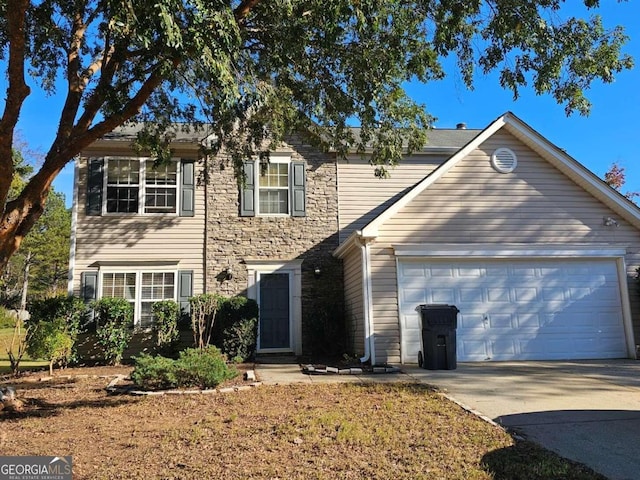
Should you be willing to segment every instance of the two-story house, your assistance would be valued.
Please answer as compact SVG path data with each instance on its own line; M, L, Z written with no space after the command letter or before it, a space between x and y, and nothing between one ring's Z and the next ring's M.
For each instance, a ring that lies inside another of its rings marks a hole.
M223 157L209 158L200 153L208 135L203 131L186 133L177 128L172 146L175 158L168 164L154 169L154 159L134 154L132 144L136 133L134 127L121 129L94 143L76 160L70 290L88 301L105 296L125 297L134 305L135 326L144 328L152 325L151 304L157 300L174 299L185 308L191 295L213 291L227 295L242 294L259 301L260 313L258 351L303 353L303 336L311 334L321 310L334 312L336 304L342 310L342 264L331 255L338 246L338 199L335 155L323 154L295 138L271 155L269 162L249 161L244 163L245 177L240 189L232 166ZM305 315L309 329L303 329Z
M203 158L198 151L205 134L179 134L174 142L175 162L154 170L153 159L138 157L131 152L131 132L123 129L95 143L77 160L70 290L89 299L107 295L125 297L135 305L135 323L143 327L151 323L150 303L169 297L184 303L190 295L205 292L247 295L260 303L258 350L262 352L308 352L319 330L337 320L331 316L344 304L351 347L373 363L416 363L420 342L419 304L449 304L458 306L457 357L461 361L635 357L635 339L640 327L640 312L635 275L640 262L640 209L509 112L479 131L461 128L430 131L428 144L393 168L389 179L376 179L366 157L355 153L342 159L293 139L271 154L270 162L248 161L244 165L246 181L240 184L222 158ZM207 181L199 181L203 169L207 169Z

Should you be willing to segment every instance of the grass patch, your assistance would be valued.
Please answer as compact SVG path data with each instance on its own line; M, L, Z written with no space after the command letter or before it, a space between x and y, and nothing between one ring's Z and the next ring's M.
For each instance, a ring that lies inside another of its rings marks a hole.
M103 380L89 378L62 385L23 382L17 384L19 394L26 402L27 410L20 414L1 414L4 435L0 435L0 452L11 447L12 455L74 455L74 478L211 478L242 479L246 478L329 479L365 478L376 479L448 479L481 480L512 479L574 479L601 480L605 478L527 442L516 444L506 432L481 420L423 386L374 384L370 385L347 384L268 386L227 394L150 397L106 396Z

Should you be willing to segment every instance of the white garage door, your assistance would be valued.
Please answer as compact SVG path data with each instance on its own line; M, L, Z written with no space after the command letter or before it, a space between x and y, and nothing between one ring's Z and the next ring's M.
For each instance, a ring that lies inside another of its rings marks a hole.
M559 260L461 261L426 261L400 260L398 275L403 362L415 364L420 346L420 320L416 307L421 304L450 304L459 307L457 337L457 356L459 361L583 359L604 358L621 358L627 356L620 295L615 260Z

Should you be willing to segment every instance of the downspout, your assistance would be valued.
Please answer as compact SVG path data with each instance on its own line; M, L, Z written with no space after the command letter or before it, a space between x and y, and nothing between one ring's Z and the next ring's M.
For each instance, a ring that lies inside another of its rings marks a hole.
M362 265L362 282L363 292L364 314L364 356L360 358L360 362L364 363L370 360L372 366L375 366L375 338L373 316L372 291L370 270L370 239L361 237L360 242Z

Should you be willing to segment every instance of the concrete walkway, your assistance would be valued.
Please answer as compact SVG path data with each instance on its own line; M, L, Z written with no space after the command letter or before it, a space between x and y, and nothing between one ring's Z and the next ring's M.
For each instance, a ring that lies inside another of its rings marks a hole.
M258 377L266 384L345 382L414 382L437 386L459 402L529 439L563 456L585 464L613 480L640 479L640 362L629 360L611 361L538 362L508 362L460 364L456 370L427 371L414 366L403 366L400 374L328 375L304 375L296 363L259 364L257 368Z

